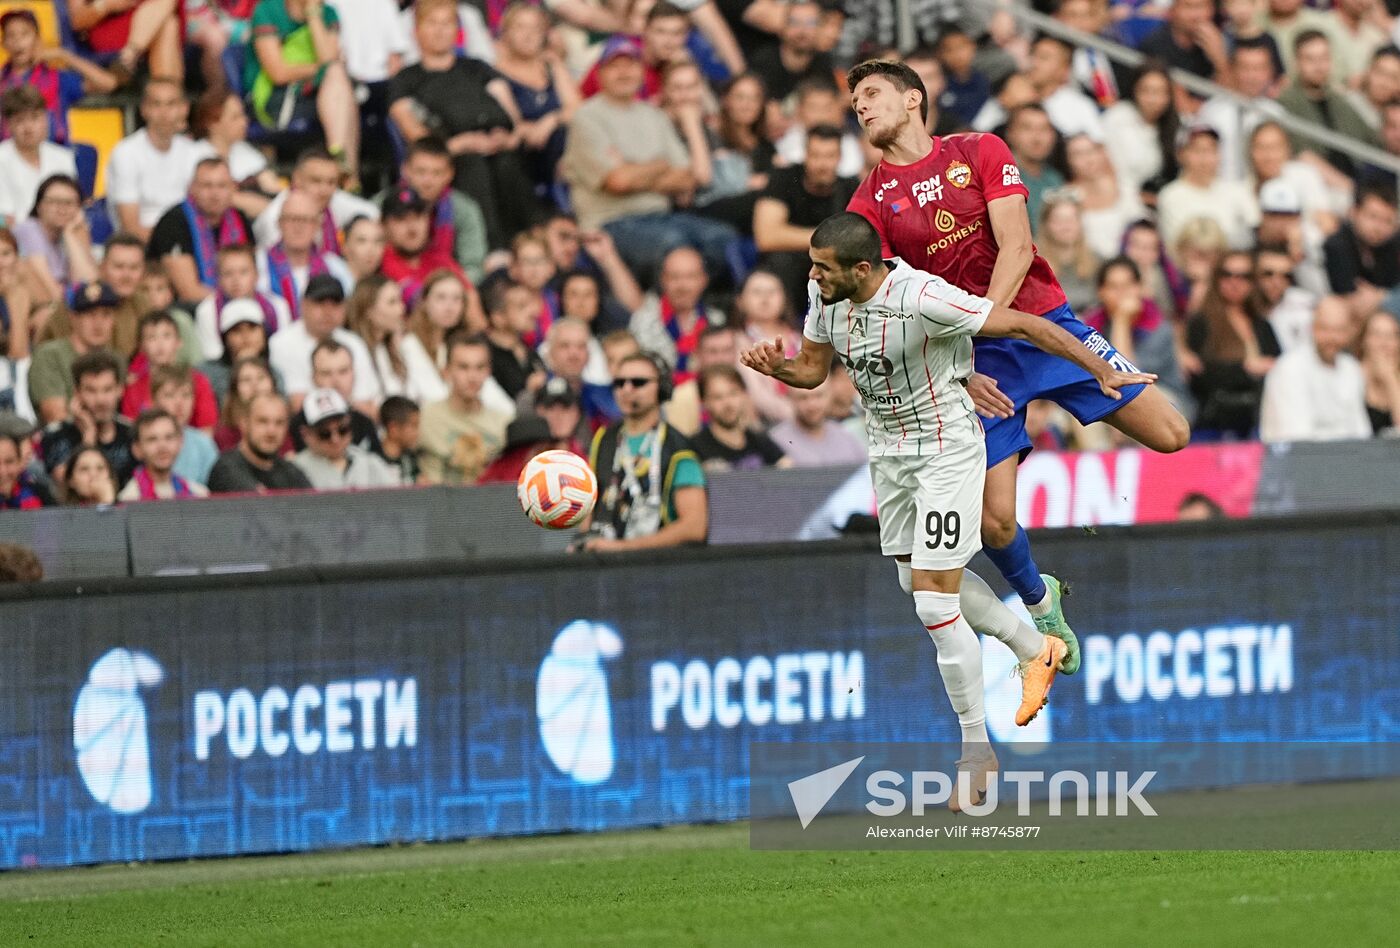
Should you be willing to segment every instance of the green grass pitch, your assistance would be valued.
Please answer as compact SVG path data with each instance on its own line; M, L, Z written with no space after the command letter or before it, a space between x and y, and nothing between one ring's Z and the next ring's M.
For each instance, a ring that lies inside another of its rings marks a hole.
M1054 945L1343 945L1392 943L1400 916L1395 900L1400 852L859 852L751 852L745 824L718 826L387 848L321 854L9 874L0 878L0 945L436 945L841 946L1013 944Z

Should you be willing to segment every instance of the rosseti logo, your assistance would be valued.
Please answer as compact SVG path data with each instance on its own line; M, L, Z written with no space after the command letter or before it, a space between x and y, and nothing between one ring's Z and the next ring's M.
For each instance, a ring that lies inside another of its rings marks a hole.
M116 647L103 655L93 664L74 704L73 739L78 768L86 787L95 800L118 814L140 814L152 801L152 782L146 708L140 689L154 687L163 680L163 668L146 653Z
M537 679L537 714L543 747L553 765L581 785L601 784L611 776L615 763L615 750L605 661L618 657L623 652L623 640L611 626L580 619L568 624L556 635L550 652L541 663Z
M729 729L745 724L753 727L861 719L865 714L864 662L862 651L813 651L750 656L745 659L725 655L712 663L698 658L683 662L657 661L650 668L650 714L652 729L659 732L675 729L703 730L712 726Z

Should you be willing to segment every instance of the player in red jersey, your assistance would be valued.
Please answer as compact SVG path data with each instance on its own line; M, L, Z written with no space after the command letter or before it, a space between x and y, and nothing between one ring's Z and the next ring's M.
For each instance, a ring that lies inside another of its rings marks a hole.
M869 219L881 236L886 254L999 304L1053 320L1122 372L1137 371L1106 339L1075 317L1049 264L1034 248L1020 172L1006 144L995 135L972 133L933 138L926 132L927 94L919 77L907 64L868 60L847 73L854 111L872 144L881 149L883 158L854 194L847 208ZM1016 470L1032 446L1025 430L1025 409L1030 400L1050 399L1068 410L1082 423L1104 420L1152 450L1174 453L1189 442L1189 425L1159 390L1147 385L1123 389L1121 401L1107 398L1087 372L1021 341L978 337L974 344L976 370L968 380L968 390L986 422L987 469L982 520L984 551L1019 594L1042 632L1064 639L1069 653L1059 669L1070 675L1080 666L1079 645L1063 616L1060 583L1037 568L1025 534L1016 521Z

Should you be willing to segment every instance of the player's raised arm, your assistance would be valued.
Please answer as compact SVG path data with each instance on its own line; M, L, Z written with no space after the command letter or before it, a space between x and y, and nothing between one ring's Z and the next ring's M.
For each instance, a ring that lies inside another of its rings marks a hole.
M822 384L827 378L834 355L834 347L829 343L818 342L804 336L801 350L794 359L785 358L782 338L772 342L765 341L741 355L741 362L750 368L797 388L812 389Z
M1122 372L1083 345L1079 340L1050 320L1014 310L1001 305L993 305L977 335L1015 338L1027 341L1046 352L1063 358L1079 366L1093 376L1104 393L1115 400L1121 398L1120 388L1136 384L1151 384L1157 380L1156 374L1137 372Z

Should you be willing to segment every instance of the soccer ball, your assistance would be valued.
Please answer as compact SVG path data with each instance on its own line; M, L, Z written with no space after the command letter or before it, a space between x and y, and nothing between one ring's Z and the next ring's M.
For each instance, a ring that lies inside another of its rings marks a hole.
M542 527L559 530L574 527L590 515L594 508L598 493L597 480L587 461L568 450L550 450L541 453L527 463L518 480L517 494L520 505L531 521Z

